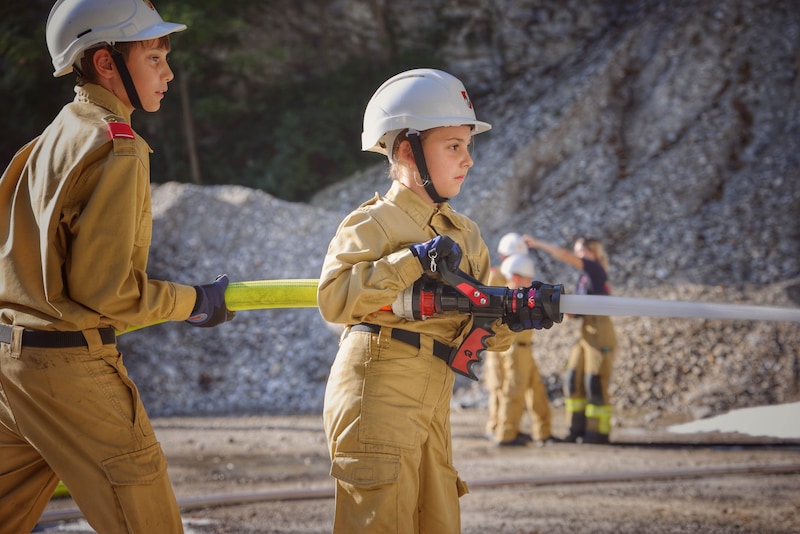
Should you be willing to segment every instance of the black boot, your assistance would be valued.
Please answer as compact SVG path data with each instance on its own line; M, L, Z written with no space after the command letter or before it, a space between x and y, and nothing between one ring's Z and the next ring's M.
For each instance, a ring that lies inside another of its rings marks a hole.
M609 434L603 434L598 432L588 431L583 438L583 442L589 444L610 444Z
M585 413L579 412L575 412L571 414L570 421L569 433L564 439L565 442L579 443L582 442L586 431L586 418Z

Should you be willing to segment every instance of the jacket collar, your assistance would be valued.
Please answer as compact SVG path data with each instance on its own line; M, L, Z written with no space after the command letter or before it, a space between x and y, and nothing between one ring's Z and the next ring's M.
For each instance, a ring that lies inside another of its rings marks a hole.
M115 115L123 119L126 123L130 124L131 120L131 113L127 107L111 92L97 84L88 83L82 86L75 86L74 90L76 94L74 102L79 103L90 103L103 108Z
M437 214L444 217L454 226L460 229L464 229L465 227L461 219L453 209L449 202L441 203L438 208L428 203L404 185L395 179L385 197L385 198L395 204L406 212L421 228L430 225L432 220Z

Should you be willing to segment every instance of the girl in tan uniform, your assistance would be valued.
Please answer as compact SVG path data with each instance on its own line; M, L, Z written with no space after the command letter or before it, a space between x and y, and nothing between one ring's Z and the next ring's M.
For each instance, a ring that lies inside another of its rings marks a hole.
M331 475L336 479L334 532L460 533L459 497L468 491L453 467L449 416L454 374L446 362L451 348L457 346L471 329L472 317L466 313L448 312L420 321L407 321L384 308L425 273L435 276L442 261L485 283L490 271L490 255L475 223L452 208L447 199L458 194L473 162L470 152L471 136L487 131L491 125L477 120L465 88L458 79L440 70L416 69L392 77L375 92L365 111L362 149L386 154L391 163L392 185L384 197L376 196L346 216L329 245L320 277L318 300L322 316L328 321L345 325L340 347L330 373L325 395L323 418L332 461ZM501 349L508 347L512 334L498 319L488 345Z

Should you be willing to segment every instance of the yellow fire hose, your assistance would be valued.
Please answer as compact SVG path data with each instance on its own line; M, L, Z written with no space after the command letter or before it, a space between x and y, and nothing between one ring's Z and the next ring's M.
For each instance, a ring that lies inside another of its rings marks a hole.
M318 279L277 279L275 280L265 280L234 282L230 282L225 292L225 299L226 307L232 311L289 308L317 308L317 294ZM121 334L132 332L151 325L131 326Z
M317 295L318 279L286 279L284 280L270 280L231 282L228 286L225 293L225 301L227 308L233 311L284 308L310 308L317 307Z

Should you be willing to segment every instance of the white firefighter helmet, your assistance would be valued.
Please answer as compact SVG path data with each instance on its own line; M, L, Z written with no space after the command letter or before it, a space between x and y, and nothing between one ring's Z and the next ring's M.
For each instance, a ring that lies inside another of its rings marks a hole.
M497 252L505 258L514 254L526 254L529 252L528 248L521 235L513 231L502 236L498 244Z
M46 27L46 38L54 69L54 76L58 77L72 72L74 64L80 60L84 51L103 43L129 42L155 39L186 29L186 25L167 22L163 20L149 0L58 0L50 11Z
M469 125L473 127L473 135L487 131L492 127L488 123L476 120L475 112L464 85L455 77L440 70L424 68L414 69L395 75L380 86L369 101L364 114L362 138L362 150L377 152L385 155L392 161L391 151L397 135L405 129L422 131L436 127Z
M500 271L503 276L508 280L511 280L513 274L532 279L535 275L534 261L527 252L523 254L513 254L504 259L501 264Z

